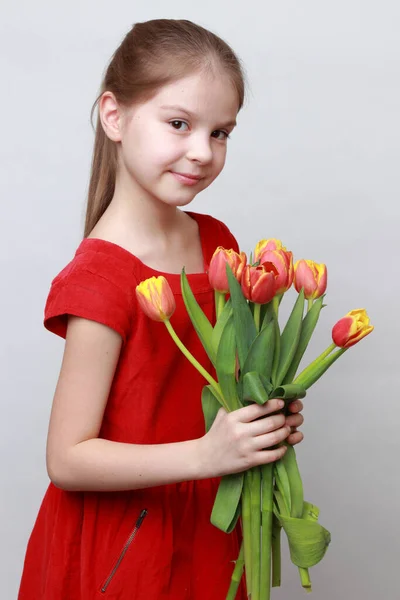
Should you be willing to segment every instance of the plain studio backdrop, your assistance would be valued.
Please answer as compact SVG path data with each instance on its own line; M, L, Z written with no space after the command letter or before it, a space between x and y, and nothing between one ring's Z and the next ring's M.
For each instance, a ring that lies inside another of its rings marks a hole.
M2 465L0 559L1 600L16 599L26 544L48 482L45 464L45 445L49 414L65 342L43 329L43 309L52 279L72 257L82 237L84 206L94 136L89 121L90 108L98 92L102 73L113 51L134 22L157 18L185 18L211 29L229 42L245 64L251 91L229 144L226 168L215 183L195 199L190 209L216 216L227 223L247 253L263 237L278 237L298 257L327 263L329 275L327 302L305 360L305 364L329 345L332 324L351 309L366 307L376 331L346 353L309 392L304 402L304 442L296 448L307 500L320 507L320 522L332 533L332 542L322 562L310 570L315 600L394 600L398 599L400 471L398 467L400 415L398 388L399 367L398 280L400 125L400 5L397 1L315 0L220 2L204 0L198 5L181 0L142 2L114 1L2 2L0 19L1 113L2 140L0 161L1 181L1 403L0 438ZM282 587L272 591L273 600L304 598L296 567L290 563L286 541L283 536ZM282 304L286 315L296 294L291 291Z

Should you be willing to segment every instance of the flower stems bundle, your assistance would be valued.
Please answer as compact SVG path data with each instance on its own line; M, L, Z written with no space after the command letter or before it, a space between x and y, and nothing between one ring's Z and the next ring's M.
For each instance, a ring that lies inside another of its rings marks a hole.
M269 239L258 243L255 250L254 261L247 264L247 255L218 247L214 253L208 272L211 285L215 291L216 323L212 325L196 301L184 271L181 277L182 294L188 314L217 374L216 379L203 368L178 338L169 320L175 309L174 297L164 277L153 277L139 284L136 291L140 305L149 317L164 322L176 344L207 381L201 398L206 430L210 429L220 407L230 412L254 402L264 404L273 398L285 399L285 415L290 401L305 397L307 391L346 350L373 330L364 308L351 311L332 328L333 343L297 375L299 366L318 321L327 285L327 270L325 265L302 259L293 265L292 253L287 251L279 240ZM291 560L298 568L301 586L311 592L309 569L322 559L330 542L330 534L318 521L319 509L305 500L294 448L283 441L287 448L284 456L278 461L222 477L211 515L211 523L226 533L232 532L240 519L243 541L225 600L234 600L244 571L248 596L253 600L270 600L271 588L281 585L281 533L283 528L288 540ZM278 320L280 302L293 283L298 295L282 332Z

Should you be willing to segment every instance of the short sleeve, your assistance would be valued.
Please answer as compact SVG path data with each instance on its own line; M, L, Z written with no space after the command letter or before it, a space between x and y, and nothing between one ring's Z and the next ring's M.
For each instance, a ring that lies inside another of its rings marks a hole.
M133 309L133 292L134 288L132 275L121 262L114 257L95 251L77 252L74 259L53 279L44 310L44 325L47 330L65 338L67 331L68 315L73 315L98 322L111 328L120 334L125 343L132 329Z

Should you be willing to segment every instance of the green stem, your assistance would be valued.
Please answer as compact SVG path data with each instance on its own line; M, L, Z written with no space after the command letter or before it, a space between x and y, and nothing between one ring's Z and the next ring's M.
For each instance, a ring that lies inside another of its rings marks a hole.
M302 587L308 592L312 591L311 581L309 575L309 570L305 568L298 567Z
M251 531L252 553L251 589L251 600L260 600L260 590L261 544L261 471L260 467L253 467L252 470L253 474L251 488Z
M262 521L261 556L260 591L260 600L270 600L271 586L271 562L273 510L273 463L266 464L261 467L262 485L261 483L262 499Z
M165 320L164 323L167 329L175 343L185 356L191 363L208 382L212 387L215 391L221 403L228 412L229 410L223 397L218 383L204 368L195 358L184 345L174 330L172 325L169 320Z
M308 299L307 312L309 312L312 307L314 300L311 298Z
M274 519L272 531L272 587L279 587L281 584L281 528L277 519Z
M279 307L279 296L275 296L272 300L272 305L275 323L275 341L274 354L271 374L272 384L275 386L278 367L279 366L280 350L280 332L278 319Z
M242 578L244 566L244 543L242 542L238 558L236 562L235 567L233 571L230 586L225 600L235 600L238 589Z
M305 380L309 374L313 371L315 367L327 357L337 346L333 343L329 346L309 365L293 380L293 383L299 383Z
M260 328L260 320L261 304L255 303L254 306L254 320L256 328L256 331L259 332Z
M252 559L251 536L251 494L250 490L251 480L251 470L244 473L244 485L242 495L242 526L244 551L247 594L251 595L251 581Z
M220 292L216 290L215 290L214 294L215 298L216 316L217 321L225 305L226 301L226 296L224 292Z

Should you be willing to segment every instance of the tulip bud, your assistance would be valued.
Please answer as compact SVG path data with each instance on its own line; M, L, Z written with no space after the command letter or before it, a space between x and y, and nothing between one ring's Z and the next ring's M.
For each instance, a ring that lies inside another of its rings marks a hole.
M293 259L292 252L288 251L284 248L279 240L265 240L266 244L263 250L260 252L259 243L256 248L256 256L261 264L268 262L273 263L278 272L278 275L276 283L276 294L280 294L286 292L292 285L294 273L293 266ZM275 250L271 247L275 245Z
M226 265L228 263L234 275L239 282L241 281L242 273L247 261L246 255L244 252L238 253L231 249L227 250L220 246L215 251L212 257L209 268L208 273L210 284L214 290L223 293L229 293L229 287L226 269Z
M341 348L348 348L354 345L371 332L375 328L370 323L370 321L365 309L355 309L348 313L335 324L332 330L332 338L335 345Z
M272 300L276 293L276 281L279 273L273 263L265 262L257 268L247 264L243 272L241 284L242 292L247 299L258 304L265 304Z
M300 292L303 287L304 289L304 297L307 299L317 299L325 293L327 285L327 269L324 263L319 264L313 261L301 259L296 262L294 266L294 286L297 292Z
M136 288L136 296L141 307L147 316L153 320L158 321L167 321L171 317L175 310L176 306L175 299L169 284L167 280L162 276L152 277L141 282Z
M258 262L263 252L269 250L282 250L286 251L286 248L282 244L280 240L273 238L268 239L260 240L257 244L255 249L254 262Z

